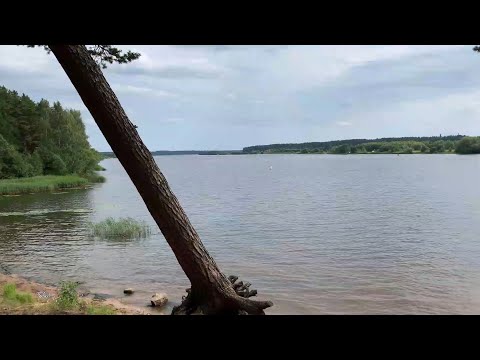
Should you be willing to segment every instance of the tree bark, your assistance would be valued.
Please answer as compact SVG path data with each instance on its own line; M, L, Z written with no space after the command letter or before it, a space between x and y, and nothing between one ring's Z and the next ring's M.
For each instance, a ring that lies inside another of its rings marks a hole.
M250 314L263 314L264 309L273 305L270 301L254 301L240 297L233 288L231 283L221 271L202 243L199 237L146 146L141 139L134 125L130 122L119 101L104 76L99 66L91 56L84 45L48 45L76 89L104 136L140 194L148 209L175 255L180 265L191 283L191 291L182 306L185 313L198 311L204 314L232 314L245 311Z

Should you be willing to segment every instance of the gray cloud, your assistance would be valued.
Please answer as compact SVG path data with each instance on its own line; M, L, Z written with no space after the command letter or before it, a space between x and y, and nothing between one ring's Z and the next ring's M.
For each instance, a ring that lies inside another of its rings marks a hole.
M230 51L249 50L253 48L256 49L261 49L268 52L272 52L278 50L285 49L291 45L175 45L175 46L186 49L203 49L215 51Z
M127 65L121 68L117 67L111 71L118 74L131 75L151 76L160 78L173 79L185 79L189 78L206 79L216 78L222 75L221 70L211 69L197 69L192 67L180 66L168 66L160 68L155 68L135 67Z
M352 137L371 137L444 134L450 131L480 135L480 113L476 106L480 97L480 79L477 75L480 64L480 55L473 52L470 47L434 46L269 46L246 45L139 46L121 46L142 53L142 57L130 65L111 65L104 73L131 119L138 127L140 134L150 149L232 149L263 143L329 140ZM13 46L0 46L0 84L36 99L45 98L51 102L58 100L66 106L77 107L81 110L93 146L101 150L109 150L108 145L69 80L53 56L46 55L42 49L23 49Z

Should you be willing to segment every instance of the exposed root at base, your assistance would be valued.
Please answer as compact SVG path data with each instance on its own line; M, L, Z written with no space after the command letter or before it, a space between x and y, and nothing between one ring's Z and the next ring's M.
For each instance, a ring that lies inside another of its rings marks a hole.
M178 306L174 307L172 311L172 315L253 315L265 315L264 309L273 306L272 301L258 301L247 299L257 295L257 290L250 290L251 283L244 283L241 281L237 282L238 276L229 276L228 278L232 285L236 295L232 297L221 297L210 302L202 303L196 301L190 288L186 290L187 296L182 297L182 303Z

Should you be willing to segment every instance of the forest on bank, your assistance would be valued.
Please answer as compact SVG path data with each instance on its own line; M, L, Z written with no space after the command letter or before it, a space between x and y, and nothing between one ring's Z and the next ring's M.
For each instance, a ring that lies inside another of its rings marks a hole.
M98 163L102 158L100 154L90 146L79 110L64 109L59 102L54 102L52 107L49 102L43 99L37 103L24 94L20 95L16 92L0 86L0 179L23 178L44 175L62 175L73 174L88 178L94 178L94 172L98 167Z
M385 138L369 140L364 139L339 140L324 142L317 142L280 144L260 145L243 148L243 153L248 154L296 153L304 154L313 153L342 154L396 153L400 154L427 153L448 153L469 154L480 153L480 137L470 137L463 135L440 136L436 137L415 137Z
M225 155L258 154L376 154L412 154L419 153L430 154L435 153L480 154L480 137L471 137L463 135L449 135L451 136L425 137L407 137L374 139L370 140L366 139L361 139L339 140L324 142L294 143L282 144L260 145L246 147L241 150L202 150L196 151L192 150L176 151L153 151L152 156L175 155ZM101 155L106 158L116 158L114 152L102 152Z

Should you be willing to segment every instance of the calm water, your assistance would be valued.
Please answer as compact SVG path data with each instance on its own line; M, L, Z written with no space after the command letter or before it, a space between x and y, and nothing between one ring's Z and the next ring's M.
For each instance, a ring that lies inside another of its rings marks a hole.
M207 247L226 274L235 274L250 282L263 298L271 299L275 304L268 314L371 314L480 313L480 156L432 155L397 156L383 155L332 156L326 155L252 155L248 156L166 156L155 158ZM56 283L63 279L80 280L91 291L120 297L127 303L144 306L153 292L165 291L174 303L179 301L189 283L130 180L116 158L103 161L107 182L86 190L75 190L60 194L40 194L15 197L0 197L0 270L12 272L43 282ZM132 241L108 241L88 236L88 223L108 217L129 216L147 221L152 227L153 234L149 239ZM131 286L138 290L133 297L123 298L122 289Z

